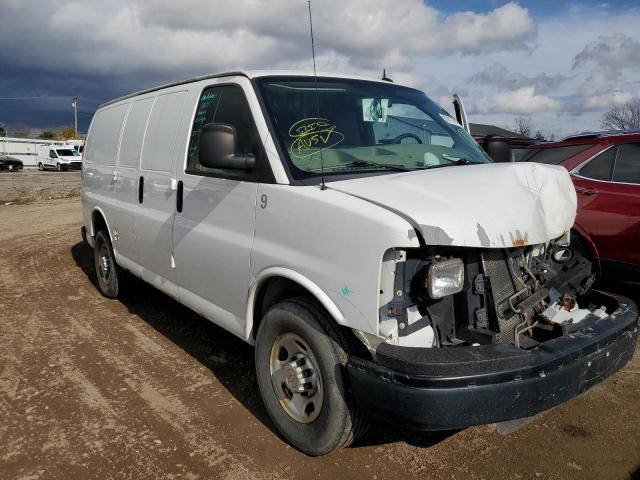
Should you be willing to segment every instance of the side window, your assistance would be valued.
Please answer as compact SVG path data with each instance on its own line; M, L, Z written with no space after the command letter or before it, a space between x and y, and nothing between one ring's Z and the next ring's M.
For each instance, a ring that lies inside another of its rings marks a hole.
M597 180L610 181L616 152L616 148L612 147L594 158L577 172L579 176Z
M57 158L57 156L54 150L50 150L49 153L50 158Z
M238 170L227 170L213 169L202 166L198 160L198 150L200 134L203 126L209 123L224 123L233 126L236 131L236 154L251 154L258 155L260 141L248 103L241 88L233 85L224 85L206 88L202 93L199 100L191 132L186 171L190 173L200 174L205 173L233 177L246 177L246 172Z
M640 184L640 143L632 143L620 145L614 168L613 180L617 182Z

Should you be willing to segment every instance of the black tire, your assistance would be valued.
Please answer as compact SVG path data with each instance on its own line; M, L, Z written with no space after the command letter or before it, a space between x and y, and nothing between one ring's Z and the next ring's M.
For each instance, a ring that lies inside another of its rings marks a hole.
M38 163L37 167L39 171L43 171L44 169L43 165L42 163Z
M264 404L272 420L285 439L298 449L311 456L323 455L348 445L365 433L370 421L356 405L348 389L345 367L350 351L353 351L348 337L338 329L326 312L315 303L305 298L296 298L278 303L269 309L261 322L256 339L255 359L258 384ZM310 348L315 365L321 379L321 407L316 418L308 423L304 423L293 418L280 401L271 380L272 349L276 341L286 334L292 334L303 340Z
M57 163L56 165L56 169L58 172L62 171L62 168L61 164Z
M99 289L103 296L112 299L117 298L121 292L122 281L124 273L117 264L110 239L108 233L104 230L99 230L96 234L94 240L94 266L97 278Z

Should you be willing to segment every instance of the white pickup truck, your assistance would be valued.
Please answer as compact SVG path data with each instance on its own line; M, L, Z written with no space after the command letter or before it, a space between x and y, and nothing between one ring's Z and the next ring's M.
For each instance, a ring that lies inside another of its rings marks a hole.
M55 145L43 145L38 147L37 152L37 166L38 170L43 170L54 169L58 171L77 170L81 170L82 160L82 155L73 146Z
M638 331L637 307L628 299L592 290L591 265L568 242L576 211L576 195L567 172L561 167L529 163L493 163L457 121L418 90L383 81L346 76L275 72L236 72L202 77L136 93L102 105L93 118L87 138L82 174L83 236L93 248L98 287L106 297L115 298L122 292L127 270L254 346L258 388L273 422L288 441L308 455L321 455L346 445L364 433L371 415L409 428L446 429L529 417L582 393L626 364L634 353Z

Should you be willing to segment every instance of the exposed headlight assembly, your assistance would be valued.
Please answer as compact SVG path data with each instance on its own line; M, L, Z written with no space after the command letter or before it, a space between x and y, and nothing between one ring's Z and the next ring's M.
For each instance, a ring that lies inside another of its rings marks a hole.
M463 288L464 278L464 266L462 260L458 258L454 258L446 260L432 262L428 269L426 284L427 292L432 299L439 299L449 295L461 292Z

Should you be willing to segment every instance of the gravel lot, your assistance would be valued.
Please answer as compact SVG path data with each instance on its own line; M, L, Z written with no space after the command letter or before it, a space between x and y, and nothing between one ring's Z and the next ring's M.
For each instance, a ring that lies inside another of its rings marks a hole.
M41 200L47 200L76 197L80 196L80 171L61 172L53 171L39 171L35 169L26 169L16 173L0 172L0 205L11 204L26 204Z
M136 283L132 292L121 301L108 301L96 291L90 248L80 242L80 199L63 197L63 192L78 191L78 173L27 172L0 175L0 424L0 479L73 478L125 478L249 479L296 478L573 479L640 479L640 355L610 379L583 395L539 417L520 430L503 438L492 425L441 433L406 433L378 423L358 445L323 458L307 458L280 440L262 407L255 379L252 348L147 285Z

